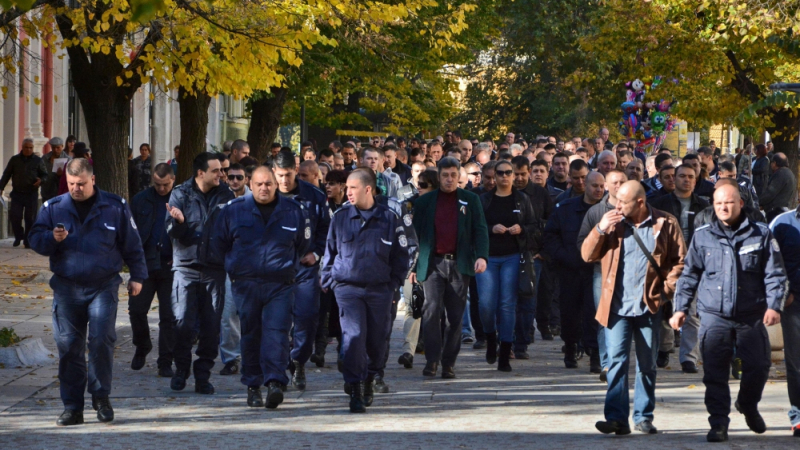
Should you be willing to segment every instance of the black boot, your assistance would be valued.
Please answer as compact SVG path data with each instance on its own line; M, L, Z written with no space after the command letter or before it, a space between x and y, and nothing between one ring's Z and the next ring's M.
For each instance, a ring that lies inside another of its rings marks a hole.
M364 406L369 407L373 403L374 397L374 386L375 380L373 376L368 376L367 380L364 383L364 391L363 398Z
M105 423L113 421L114 417L114 412L110 404L109 398L108 396L102 397L98 397L92 396L92 405L94 410L97 411L97 417L99 421Z
M366 412L366 408L364 400L364 388L365 386L363 382L357 382L353 383L350 383L350 403L349 405L351 413L362 413Z
M497 337L496 333L486 333L486 362L489 364L494 364L497 360Z
M186 378L188 377L188 373L185 370L177 369L174 376L172 377L170 386L172 390L176 391L180 391L184 389L186 385Z
M599 374L602 372L602 366L601 366L599 350L594 348L590 356L590 373Z
M376 375L374 379L374 391L382 394L389 393L389 388L386 384L382 375Z
M295 360L293 363L294 369L295 367L294 374L292 380L292 385L299 390L306 390L306 380L304 368L304 364L301 363Z
M267 409L275 409L282 403L284 398L283 393L283 388L282 384L276 381L270 381L267 385L267 401L265 405Z
M260 390L260 386L249 386L247 390L248 397L247 398L247 405L250 407L263 407L264 405L262 395Z
M512 368L509 363L512 343L510 342L501 342L500 345L498 368L499 371L507 372L511 372Z
M146 362L146 357L152 349L152 347L148 348L144 347L137 347L133 358L131 362L131 369L137 371L143 368Z
M69 426L81 424L84 424L83 412L78 410L65 409L63 413L59 417L57 421L57 426Z
M578 367L577 360L577 353L578 351L576 343L566 343L565 346L565 351L564 362L566 368L573 369Z
M324 367L325 363L325 352L326 350L324 346L318 345L314 354L311 355L310 360L313 363L319 368Z

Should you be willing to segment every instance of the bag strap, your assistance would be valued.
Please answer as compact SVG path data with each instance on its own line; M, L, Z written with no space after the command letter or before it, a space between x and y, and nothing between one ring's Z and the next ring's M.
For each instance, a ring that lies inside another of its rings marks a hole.
M645 245L639 236L635 228L631 225L629 225L632 230L632 235L634 239L648 260L655 270L658 277L661 282L664 283L666 282L661 273L659 264L655 260L651 252L647 249Z
M666 283L666 281L662 275L659 266L655 260L652 254L646 247L639 236L636 229L631 224L632 234L634 239L656 272L657 275L662 284L660 291L660 295L664 306L670 301L665 292L663 287ZM671 316L671 312L669 315Z

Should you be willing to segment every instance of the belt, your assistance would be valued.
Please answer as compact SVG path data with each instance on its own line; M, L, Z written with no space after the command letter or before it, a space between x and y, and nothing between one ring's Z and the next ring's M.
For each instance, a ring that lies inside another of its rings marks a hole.
M454 260L456 259L456 255L451 253L447 254L436 254L436 257L447 260Z

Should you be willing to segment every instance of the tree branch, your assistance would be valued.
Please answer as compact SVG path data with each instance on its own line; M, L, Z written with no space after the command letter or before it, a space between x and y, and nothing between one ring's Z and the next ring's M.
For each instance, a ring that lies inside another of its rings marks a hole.
M763 95L758 85L753 82L746 74L752 70L742 68L733 50L728 50L724 53L731 63L734 70L735 80L731 82L731 85L743 96L747 98L753 103L761 99Z

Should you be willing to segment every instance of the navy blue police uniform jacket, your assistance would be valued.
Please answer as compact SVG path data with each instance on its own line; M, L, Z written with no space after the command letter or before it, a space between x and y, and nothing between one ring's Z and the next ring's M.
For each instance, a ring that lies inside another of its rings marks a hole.
M290 198L277 194L278 203L266 224L251 193L218 206L215 223L208 246L210 260L206 264L211 266L224 264L224 268L232 280L245 280L284 283L289 284L294 282L299 268L299 259L308 251L312 236L311 227L306 211L302 204Z
M85 221L81 223L72 198L66 193L44 202L36 221L29 234L29 242L34 251L50 258L50 270L58 277L85 286L97 286L107 283L119 274L125 263L129 268L132 281L141 282L149 276L140 237L126 201L119 196L96 189L97 198ZM62 223L69 234L61 243L57 242L52 234L57 223Z
M376 202L374 210L368 220L364 221L357 208L349 204L343 205L333 216L327 239L327 244L321 271L322 288L327 289L340 284L363 286L387 284L393 291L403 284L409 269L408 243L402 222L402 218L388 207Z
M697 293L697 309L699 313L706 313L726 318L731 318L764 313L767 308L780 312L783 308L787 286L787 276L779 245L766 224L750 222L746 217L730 240L724 232L718 219L696 229L685 258L684 270L677 284L674 302L676 311L687 313L695 292Z

